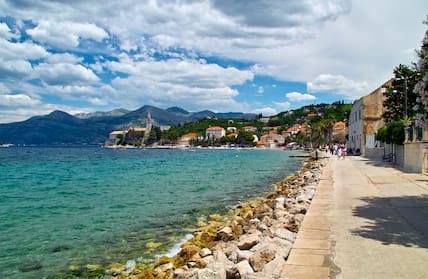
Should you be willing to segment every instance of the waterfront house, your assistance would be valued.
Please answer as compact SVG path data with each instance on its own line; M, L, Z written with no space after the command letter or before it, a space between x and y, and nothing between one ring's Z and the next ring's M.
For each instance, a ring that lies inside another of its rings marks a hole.
M265 147L270 148L274 148L284 144L285 142L285 140L283 136L279 134L273 133L268 133L270 134L265 134L261 136L260 141L263 142Z
M118 144L125 136L127 132L128 131L113 131L109 134L109 138L106 140L105 145L106 146L114 146Z
M199 138L198 137L197 133L188 133L181 136L181 137L179 141L179 145L185 146L189 146L191 140L195 140Z
M244 131L248 132L257 133L257 127L251 126L245 126L243 127Z
M206 129L206 137L209 138L214 138L219 139L225 136L226 134L226 133L225 129L219 126L213 126Z

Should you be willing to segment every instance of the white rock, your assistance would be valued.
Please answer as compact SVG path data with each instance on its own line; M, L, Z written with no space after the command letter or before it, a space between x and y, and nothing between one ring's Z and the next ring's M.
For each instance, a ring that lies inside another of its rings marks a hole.
M284 208L285 203L285 199L284 197L280 197L280 198L275 199L275 210L283 210Z
M241 236L239 241L237 245L239 249L244 250L248 250L250 249L259 242L260 235L258 234L253 233L253 234Z
M203 248L199 253L199 254L202 258L206 257L210 255L212 255L212 251L211 250L207 248Z
M294 241L296 237L296 233L290 231L290 230L283 228L278 228L274 233L274 237L278 237L282 239L287 240L291 242L295 242Z
M197 273L197 278L200 279L226 279L226 270L222 267L217 268L219 269L214 270L210 268L199 269Z
M285 266L286 262L281 256L276 256L275 259L266 264L263 269L261 273L266 277L264 278L280 278L282 272Z
M247 260L242 260L244 261L239 262L236 266L238 270L241 277L242 278L247 278L247 276L254 273L254 271L251 266Z
M249 262L254 271L257 272L261 271L267 263L271 261L275 258L277 247L274 246L276 245L270 244L264 244L266 245L259 246L255 252L251 257Z

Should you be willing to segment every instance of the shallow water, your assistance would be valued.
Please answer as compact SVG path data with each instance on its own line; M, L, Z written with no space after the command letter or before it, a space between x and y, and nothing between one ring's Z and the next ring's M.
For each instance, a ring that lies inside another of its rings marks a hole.
M223 214L234 205L272 190L271 183L295 172L302 166L302 161L289 157L292 153L283 151L261 150L148 150L137 149L117 150L96 148L14 147L0 150L0 278L38 278L66 270L70 265L101 264L105 265L114 262L122 262L127 259L154 259L159 253L165 253L184 237L199 218L215 213ZM156 249L146 249L147 243L159 243Z

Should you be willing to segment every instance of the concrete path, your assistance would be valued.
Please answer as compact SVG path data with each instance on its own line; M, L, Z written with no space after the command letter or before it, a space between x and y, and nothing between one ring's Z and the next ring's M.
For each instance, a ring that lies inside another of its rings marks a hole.
M325 168L313 200L303 222L282 274L281 278L299 279L314 278L428 278L428 175L405 173L381 162L371 161L361 157L348 157L343 160L332 157Z

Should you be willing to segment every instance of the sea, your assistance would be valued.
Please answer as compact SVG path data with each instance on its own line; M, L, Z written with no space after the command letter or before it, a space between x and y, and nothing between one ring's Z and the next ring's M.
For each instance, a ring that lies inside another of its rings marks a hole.
M224 215L242 202L262 197L273 190L273 183L299 170L303 164L302 160L293 156L297 152L278 150L254 150L238 149L226 150L192 149L108 149L97 147L12 147L0 149L0 278L44 278L61 273L67 273L71 266L78 267L90 264L106 266L114 262L124 263L128 260L152 261L161 255L174 253L179 243L190 236L198 221L214 214Z

